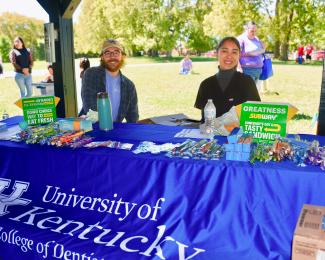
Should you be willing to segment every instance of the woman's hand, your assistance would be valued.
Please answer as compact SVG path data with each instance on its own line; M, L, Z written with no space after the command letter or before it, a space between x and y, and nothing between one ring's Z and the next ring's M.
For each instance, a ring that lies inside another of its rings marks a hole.
M27 76L27 75L31 74L29 72L29 68L23 68L22 70L23 74Z

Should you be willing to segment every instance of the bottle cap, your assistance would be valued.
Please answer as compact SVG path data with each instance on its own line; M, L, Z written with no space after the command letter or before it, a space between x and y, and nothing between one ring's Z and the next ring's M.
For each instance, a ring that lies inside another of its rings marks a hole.
M100 92L98 93L97 94L97 98L99 99L108 98L108 93L106 92Z
M9 114L5 113L3 113L2 118L4 120L8 118L9 118Z

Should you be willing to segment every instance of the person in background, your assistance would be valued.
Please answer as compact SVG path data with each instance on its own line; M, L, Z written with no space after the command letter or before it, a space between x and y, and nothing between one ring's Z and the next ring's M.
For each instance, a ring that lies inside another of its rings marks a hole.
M84 57L82 58L81 58L79 63L80 73L80 77L81 81L77 81L77 87L80 91L81 86L81 82L84 74L87 69L90 68L90 62L88 58ZM85 115L86 114L83 109L83 107L81 107L81 109L78 115L79 116ZM78 103L82 104L82 100L79 99L79 96L78 98Z
M125 57L126 57L123 46L117 41L112 39L109 39L103 42L100 58L100 66L88 68L85 72L82 79L81 95L83 104L82 111L85 115L89 110L97 111L97 92L108 92L112 106L113 121L118 122L122 122L125 118L128 123L136 123L139 117L137 93L133 82L122 74L120 70L124 63Z
M240 45L238 41L235 37L225 37L219 42L217 49L217 55L219 62L219 71L214 75L204 80L200 85L194 107L200 109L202 114L202 123L204 120L204 108L209 98L212 99L216 109L216 117L218 117L229 111L232 107L248 101L259 101L261 100L256 87L254 80L249 76L237 71L240 55Z
M306 49L305 47L306 57L306 62L309 63L310 63L312 58L311 56L314 49L312 45L311 44L307 44Z
M2 57L0 53L0 78L1 78L3 74L3 70Z
M301 64L304 62L304 57L303 59L304 53L304 46L301 44L300 44L297 49L297 61L300 65Z
M264 45L259 39L256 35L257 29L256 23L250 20L245 26L245 32L239 36L237 38L240 44L241 51L240 56L240 66L244 74L251 76L257 85L257 83L262 72L263 62L263 55L265 51Z
M53 83L54 81L54 74L53 67L52 65L48 65L47 67L48 73L44 80L42 81L48 83Z
M190 74L192 69L192 61L187 53L186 56L182 59L181 64L181 69L179 73L179 74L186 75Z
M20 37L15 37L13 44L13 49L10 51L9 56L11 62L14 67L15 73L15 80L20 90L21 97L31 97L33 93L32 90L32 75L31 75L33 63L32 55L30 49L26 48L23 39Z
M79 65L80 71L80 77L82 80L85 71L89 68L90 68L90 62L88 58L82 58L80 61Z

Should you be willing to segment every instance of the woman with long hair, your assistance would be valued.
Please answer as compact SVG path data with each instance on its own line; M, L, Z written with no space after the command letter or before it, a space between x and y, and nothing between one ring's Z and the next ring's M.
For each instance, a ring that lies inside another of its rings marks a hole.
M26 48L23 39L20 37L16 37L13 43L13 47L9 54L10 61L14 67L15 73L15 80L20 90L21 97L31 97L33 93L32 88L32 77L31 75L33 63L32 55L30 49Z

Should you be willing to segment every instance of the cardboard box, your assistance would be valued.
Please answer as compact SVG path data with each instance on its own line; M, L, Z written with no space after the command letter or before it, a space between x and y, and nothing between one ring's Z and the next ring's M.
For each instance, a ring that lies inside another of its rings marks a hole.
M294 235L292 250L292 260L325 260L325 207L319 206L309 205L305 204L302 210L298 221L296 227Z

